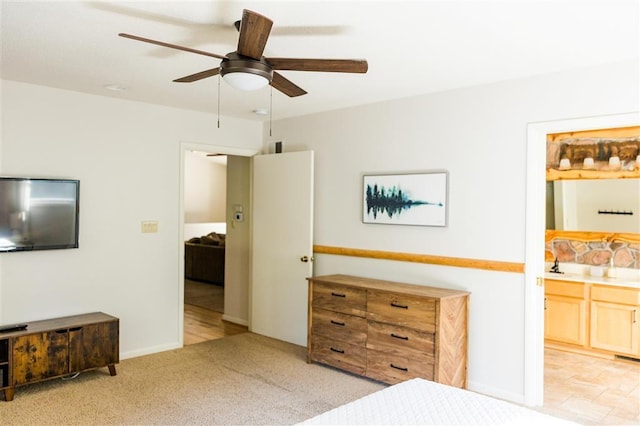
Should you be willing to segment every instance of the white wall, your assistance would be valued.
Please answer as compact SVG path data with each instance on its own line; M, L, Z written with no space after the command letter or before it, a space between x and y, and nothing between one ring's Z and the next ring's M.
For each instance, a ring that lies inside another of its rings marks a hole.
M226 204L226 178L227 168L226 164L215 163L203 156L192 152L185 152L184 185L184 224L192 223L225 222Z
M225 255L225 300L224 319L230 321L248 326L248 309L251 255L250 257L251 187L251 159L247 157L229 156L227 168L227 233ZM243 221L235 221L234 214L237 206L241 207L243 215Z
M262 141L283 140L285 149L311 149L315 151L315 244L517 262L524 262L526 147L527 123L638 111L638 62L625 63L446 92L274 122L271 140L266 126L226 118L219 130L210 115L17 83L2 80L1 174L74 177L81 179L80 248L76 250L0 254L0 322L7 323L99 310L121 317L121 349L124 357L175 347L178 343L179 258L181 251L179 212L180 141L260 149ZM316 255L315 274L341 272L414 283L470 290L469 387L513 400L523 399L524 281L523 275L388 261ZM449 227L437 228L361 224L361 177L363 172L396 172L446 168L450 177ZM140 234L141 220L159 220L158 234Z
M315 151L315 211L314 244L523 263L525 258L525 188L527 168L526 147L527 123L635 111L639 110L638 62L634 61L428 95L273 122L273 138L264 130L266 148L273 151L273 141L284 141L284 151L309 149ZM524 400L524 275L520 274L325 255L316 255L314 274L344 273L425 285L432 285L470 291L468 376L470 389L517 401ZM362 174L435 170L449 171L449 225L445 228L361 224Z
M640 233L640 221L638 217L640 210L640 179L625 179L611 180L595 179L593 180L562 180L554 182L554 191L558 196L555 201L559 205L555 210L562 210L562 221L556 221L556 230L571 230ZM598 212L603 211L632 212L633 215L598 214Z
M183 230L183 239L186 241L192 238L196 237L200 237L209 233L214 232L221 234L226 234L226 230L227 226L226 222L204 222L202 223L185 223Z
M262 136L260 124L225 117L219 130L214 116L195 112L89 95L2 80L2 131L0 172L4 175L53 176L78 178L81 182L80 231L80 249L0 254L0 323L11 323L101 310L121 318L120 350L123 358L179 346L179 301L181 297L179 264L183 243L180 238L180 144L185 142L221 146L231 146L260 150ZM141 234L142 220L158 220L160 230L155 234Z

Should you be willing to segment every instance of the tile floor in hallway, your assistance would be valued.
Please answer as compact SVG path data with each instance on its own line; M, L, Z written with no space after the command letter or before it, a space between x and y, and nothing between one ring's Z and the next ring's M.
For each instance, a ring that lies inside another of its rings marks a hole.
M587 355L575 354L553 349L545 349L545 370L544 405L540 411L587 425L640 425L640 362L605 359Z

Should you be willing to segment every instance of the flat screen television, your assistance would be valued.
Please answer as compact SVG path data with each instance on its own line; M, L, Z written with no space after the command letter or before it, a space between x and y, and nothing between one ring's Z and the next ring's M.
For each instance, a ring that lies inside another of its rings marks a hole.
M0 252L78 248L79 224L79 181L68 179L52 179L17 177L0 177Z

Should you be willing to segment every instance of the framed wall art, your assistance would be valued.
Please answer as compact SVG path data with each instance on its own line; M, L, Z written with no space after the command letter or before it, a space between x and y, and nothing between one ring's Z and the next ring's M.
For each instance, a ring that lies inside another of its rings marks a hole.
M363 223L409 225L443 227L447 226L448 206L448 172L443 171L417 173L364 175L362 196L363 202Z

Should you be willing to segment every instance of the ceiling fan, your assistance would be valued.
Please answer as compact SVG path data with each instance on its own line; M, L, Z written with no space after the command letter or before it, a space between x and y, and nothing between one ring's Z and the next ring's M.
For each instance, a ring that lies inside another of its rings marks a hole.
M124 33L120 33L119 36L148 43L216 58L221 60L220 66L180 78L172 81L189 83L220 74L231 86L244 90L256 90L269 84L274 88L290 97L295 97L308 93L275 70L357 73L366 73L368 69L367 60L345 59L314 59L292 58L275 58L262 56L273 24L272 20L255 12L244 9L241 21L236 21L235 26L239 33L238 47L236 51L221 55Z

